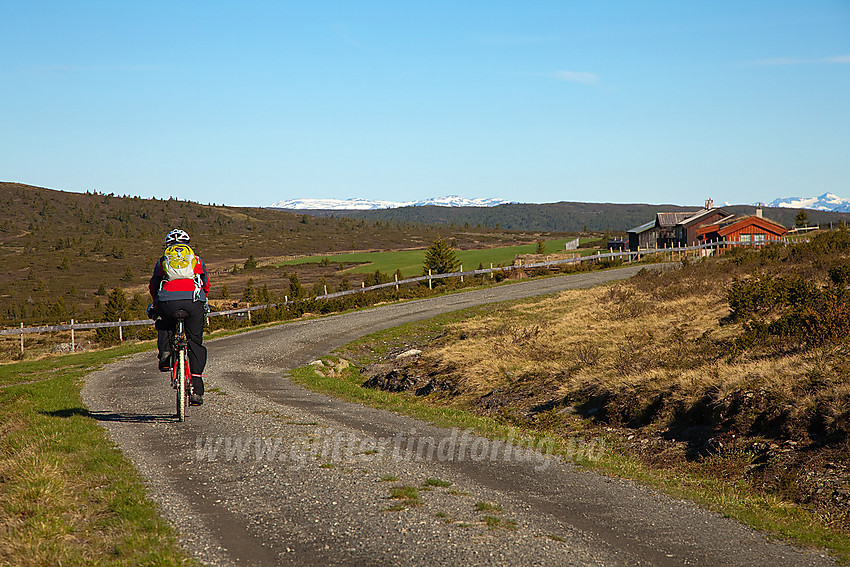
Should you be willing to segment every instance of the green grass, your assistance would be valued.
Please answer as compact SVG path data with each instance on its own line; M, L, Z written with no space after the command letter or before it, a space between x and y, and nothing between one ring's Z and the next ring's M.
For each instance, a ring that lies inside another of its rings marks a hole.
M512 520L504 519L499 517L487 515L483 517L483 521L488 528L492 530L500 528L510 530L516 530L518 526L516 522Z
M283 262L279 266L321 262L326 257L332 264L341 263L362 263L362 265L344 270L351 273L373 273L377 270L387 274L393 274L398 268L406 278L421 275L424 259L425 249L385 252L357 253L312 256ZM530 254L535 252L537 244L528 244L488 249L470 250L456 250L456 254L465 270L473 270L478 268L479 264L489 268L491 263L495 265L512 263L517 254ZM564 251L564 244L572 238L545 241L547 253Z
M401 502L390 509L397 511L406 507L417 507L422 505L417 488L412 486L395 486L390 489L390 497L391 499L400 501Z
M488 502L480 501L475 504L475 511L490 511L501 512L503 508L499 505Z
M417 488L410 486L401 486L397 487L394 487L390 490L391 498L396 499L412 500L416 500L419 498Z
M131 464L109 440L106 433L88 413L80 398L81 378L119 356L151 349L150 343L124 346L102 351L0 366L0 385L19 384L0 389L0 507L3 519L0 530L0 563L25 565L196 565L178 545L173 528L158 515L156 506L147 498L145 484Z

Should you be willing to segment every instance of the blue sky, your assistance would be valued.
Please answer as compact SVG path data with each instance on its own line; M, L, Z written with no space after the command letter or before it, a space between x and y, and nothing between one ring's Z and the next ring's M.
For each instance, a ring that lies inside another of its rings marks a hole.
M584 201L701 204L709 196L716 202L747 203L830 192L850 198L850 0L622 1L322 1L76 1L0 0L0 179L65 190L177 198L231 205L265 206L282 199L305 197L411 200L453 194L528 202Z

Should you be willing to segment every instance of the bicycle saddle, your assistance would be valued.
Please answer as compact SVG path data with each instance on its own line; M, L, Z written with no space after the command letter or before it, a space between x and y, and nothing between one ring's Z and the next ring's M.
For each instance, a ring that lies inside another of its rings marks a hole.
M186 319L190 316L188 312L182 309L176 311L173 315L176 319L180 320L184 320Z

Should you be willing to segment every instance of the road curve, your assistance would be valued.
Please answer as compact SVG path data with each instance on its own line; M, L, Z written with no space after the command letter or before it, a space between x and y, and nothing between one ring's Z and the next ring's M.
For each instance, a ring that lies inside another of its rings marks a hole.
M185 424L174 420L174 397L151 352L124 359L86 377L82 400L149 483L150 495L179 530L183 545L208 565L749 565L835 565L829 557L769 540L738 523L628 481L609 478L510 444L477 438L467 432L437 428L413 419L312 393L288 381L286 373L364 334L466 307L590 286L630 276L639 268L629 268L543 279L298 322L209 341L208 390L204 407L189 409ZM576 450L592 454L596 446L576 444Z

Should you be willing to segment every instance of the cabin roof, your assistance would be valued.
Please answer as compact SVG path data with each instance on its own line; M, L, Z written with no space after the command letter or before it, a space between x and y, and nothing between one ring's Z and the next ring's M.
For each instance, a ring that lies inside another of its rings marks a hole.
M657 226L662 227L672 227L692 216L693 216L694 212L660 212L656 214Z
M721 214L724 218L734 216L733 214L728 212L721 208L713 208L711 209L703 209L690 217L679 222L678 224L687 227L716 214Z
M787 228L776 222L760 216L752 215L742 217L734 215L697 228L697 234L705 234L715 232L722 236L732 233L748 225L758 225L762 228L775 234L782 235L787 234Z
M630 233L634 233L639 234L645 232L650 229L654 228L656 224L656 220L653 220L631 229L626 232Z

